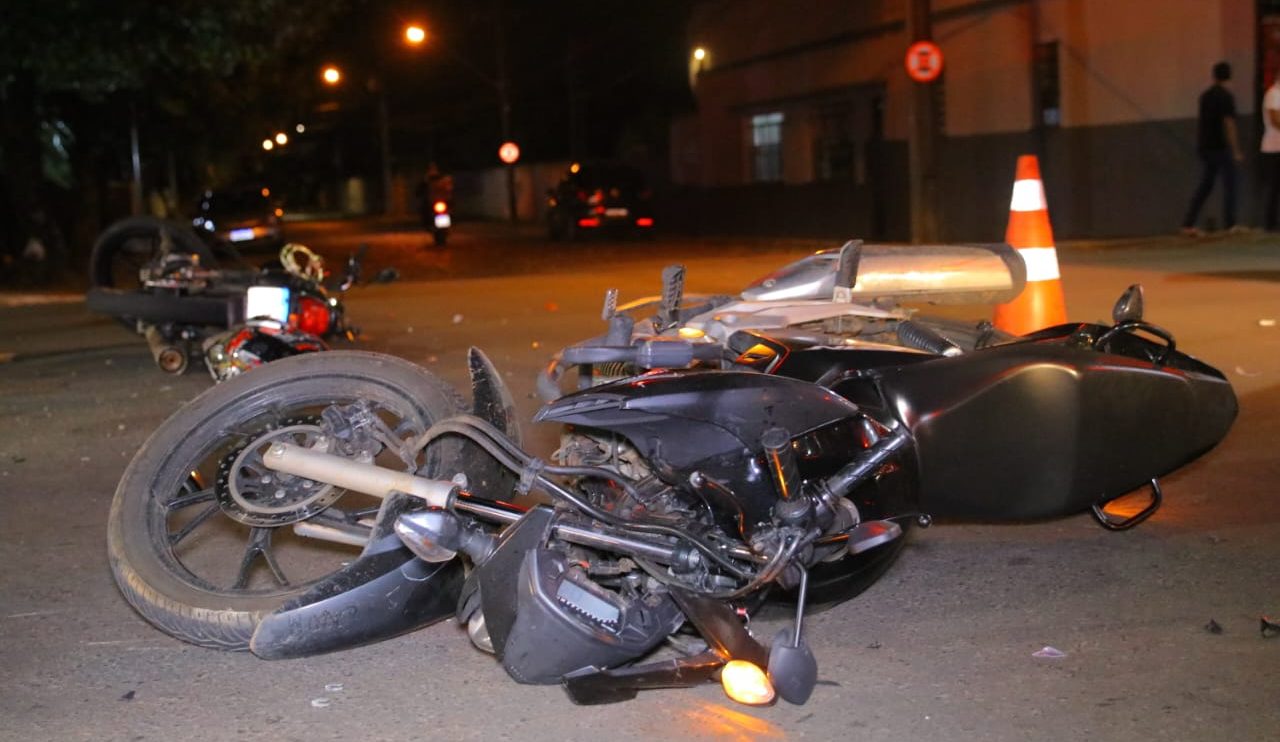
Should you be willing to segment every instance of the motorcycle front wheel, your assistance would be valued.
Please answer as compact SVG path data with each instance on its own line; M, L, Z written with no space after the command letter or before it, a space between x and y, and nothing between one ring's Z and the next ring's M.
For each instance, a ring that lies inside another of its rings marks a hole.
M268 364L208 390L176 412L153 433L128 466L115 493L109 518L108 553L111 569L122 594L143 618L171 636L200 646L245 651L260 619L358 556L380 502L376 498L272 471L262 464L262 452L279 440L307 447L332 430L330 421L356 409L370 410L401 442L417 436L437 421L463 410L462 399L444 382L408 361L375 353L335 351L299 355ZM394 451L384 444L374 458L375 464L432 477L453 477L459 448L448 438L422 452Z

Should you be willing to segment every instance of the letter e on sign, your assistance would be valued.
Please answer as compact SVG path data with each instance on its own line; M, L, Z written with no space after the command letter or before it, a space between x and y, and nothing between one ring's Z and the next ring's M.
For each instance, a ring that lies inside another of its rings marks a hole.
M933 82L941 73L943 68L943 55L939 47L931 41L917 41L908 48L905 59L905 65L908 75L915 81L921 83Z
M513 142L508 141L503 143L500 147L498 152L499 158L502 162L509 165L515 163L518 159L520 155L519 147Z

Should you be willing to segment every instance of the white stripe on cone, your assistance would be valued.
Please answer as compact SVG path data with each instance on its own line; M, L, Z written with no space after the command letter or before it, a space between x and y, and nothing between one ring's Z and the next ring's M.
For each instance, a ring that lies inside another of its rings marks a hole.
M1031 282L1061 279L1060 275L1055 247L1030 247L1026 248L1017 248L1026 265L1026 281Z
M1046 200L1041 180L1035 179L1015 180L1010 207L1011 211L1026 212L1043 210L1047 208Z

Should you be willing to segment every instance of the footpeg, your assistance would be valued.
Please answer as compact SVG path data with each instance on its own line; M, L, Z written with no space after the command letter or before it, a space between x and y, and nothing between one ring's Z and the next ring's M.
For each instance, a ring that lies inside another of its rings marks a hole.
M874 521L864 521L846 532L848 539L846 547L849 554L857 554L865 552L888 543L902 536L902 527L894 521L886 520L876 520Z

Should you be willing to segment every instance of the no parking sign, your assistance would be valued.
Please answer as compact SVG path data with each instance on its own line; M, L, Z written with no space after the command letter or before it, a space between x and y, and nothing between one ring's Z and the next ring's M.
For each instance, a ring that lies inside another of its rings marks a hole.
M944 64L942 51L937 45L930 41L919 41L914 43L908 48L905 59L905 65L908 75L917 82L924 83L932 82L941 74Z

